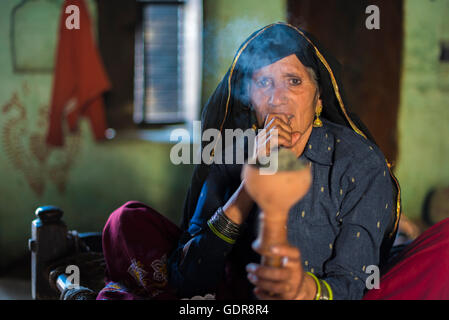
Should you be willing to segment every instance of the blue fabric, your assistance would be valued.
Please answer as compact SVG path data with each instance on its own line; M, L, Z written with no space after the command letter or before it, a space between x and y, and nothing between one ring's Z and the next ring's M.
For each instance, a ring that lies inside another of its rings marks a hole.
M365 272L369 265L379 265L381 244L395 210L392 182L385 158L377 146L346 127L327 121L323 119L323 127L313 129L307 145L301 158L312 162L313 183L307 195L290 210L288 224L288 239L290 244L299 248L303 262L304 271L309 271L330 284L335 299L362 299L365 288L365 280L370 274ZM176 287L181 296L210 293L214 291L224 276L225 263L230 260L242 281L246 280L244 268L248 262L259 262L259 258L250 247L257 234L257 206L253 209L245 224L244 233L234 246L217 237L207 226L207 221L217 209L227 201L227 194L231 194L239 186L241 166L231 165L215 165L204 185L198 201L197 207L188 229L181 238L178 249L172 255L169 264L171 284ZM185 258L181 262L181 252L185 243L193 238ZM244 294L251 298L251 284Z

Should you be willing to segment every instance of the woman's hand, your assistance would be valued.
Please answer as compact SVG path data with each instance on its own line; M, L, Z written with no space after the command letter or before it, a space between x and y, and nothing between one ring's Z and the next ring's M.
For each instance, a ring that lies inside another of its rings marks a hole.
M288 245L274 246L268 256L279 257L282 259L282 267L270 267L252 263L247 265L246 270L248 273L248 278L251 283L255 285L254 293L258 299L299 300L311 300L315 298L317 288L313 279L303 271L300 252L296 247L294 247Z
M299 133L293 133L290 124L292 115L271 113L266 116L264 124L264 130L260 131L256 137L256 146L255 155L259 158L269 156L272 150L280 146L290 148L294 146L300 137Z

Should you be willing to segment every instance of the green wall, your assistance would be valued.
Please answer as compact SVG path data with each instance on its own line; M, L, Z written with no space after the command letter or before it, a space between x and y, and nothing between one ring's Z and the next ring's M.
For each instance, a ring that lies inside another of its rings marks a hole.
M44 140L48 123L47 118L52 82L52 73L27 73L19 74L13 72L9 37L11 9L22 0L2 0L0 4L0 75L0 260L0 269L27 253L27 241L35 210L39 205L50 204L60 206L64 211L64 218L69 228L81 231L100 231L110 212L128 200L144 201L178 224L185 194L192 174L192 166L173 166L169 160L170 145L138 140L117 139L99 143L93 141L88 121L82 120L79 137L71 136L63 149L47 149ZM22 19L24 28L42 27L51 34L44 34L40 37L28 37L27 42L18 44L24 46L25 50L33 50L36 61L47 61L54 53L52 44L56 43L58 12L49 11L45 0L33 6ZM87 3L95 20L95 2L91 0ZM20 105L23 106L24 116L20 112Z
M140 200L152 206L175 222L179 223L184 199L192 173L193 166L174 166L169 160L170 144L162 144L139 140L116 139L100 143L93 142L88 122L82 120L79 136L70 136L65 147L61 149L47 149L44 142L47 125L47 115L52 83L52 73L13 73L9 36L11 10L22 0L1 0L0 6L0 89L0 269L27 254L27 240L30 234L30 225L38 205L49 204L60 206L64 211L64 218L69 228L81 231L92 231L101 230L110 212L128 200ZM204 48L205 52L203 97L208 97L228 68L237 47L256 28L275 21L284 20L285 12L285 0L268 1L262 6L259 1L204 0L205 26ZM54 56L54 46L56 42L59 11L51 9L49 3L62 4L61 0L31 2L31 9L21 16L22 26L28 32L22 33L21 52L27 65L48 65ZM96 18L95 0L87 0L92 17ZM35 30L45 30L34 36ZM23 105L24 117L20 112Z
M406 0L405 5L405 38L401 98L399 117L399 157L396 172L402 187L403 199L403 209L407 216L416 218L420 216L425 195L432 188L449 185L449 62L443 63L439 61L441 41L449 41L449 0L426 1L418 0Z

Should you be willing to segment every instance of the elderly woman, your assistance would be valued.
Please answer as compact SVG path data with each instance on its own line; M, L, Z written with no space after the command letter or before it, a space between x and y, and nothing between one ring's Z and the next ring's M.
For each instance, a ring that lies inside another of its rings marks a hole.
M386 258L394 236L397 219L397 191L384 156L365 130L361 129L347 113L335 64L315 42L301 30L286 24L278 23L266 27L251 35L238 51L230 69L206 105L203 115L203 128L264 128L268 131L277 129L278 139L270 139L270 134L258 136L256 149L289 148L300 159L311 163L313 183L305 197L290 209L288 221L288 239L291 245L274 248L273 254L288 258L284 266L277 268L258 265L259 255L250 248L256 237L258 209L245 190L245 181L240 180L241 165L214 165L196 170L186 207L184 230L178 247L170 258L170 281L182 297L217 291L218 296L230 298L243 298L247 297L268 298L275 296L282 299L362 299L365 290L366 268L372 265L379 266Z
M112 293L128 294L131 290L147 297L188 297L213 293L218 298L246 299L250 298L307 299L361 299L365 292L369 268L385 264L394 239L399 218L399 188L382 153L359 120L349 113L345 105L338 65L306 32L287 24L277 23L265 27L252 34L240 47L229 70L207 103L202 113L203 129L266 129L277 134L277 140L270 134L257 136L256 153L281 147L291 150L299 160L311 164L313 182L307 194L290 209L287 226L289 245L274 247L271 255L282 257L285 263L279 267L270 267L259 264L261 256L251 248L257 234L257 217L260 210L245 190L245 182L241 178L242 164L201 164L196 167L185 204L183 220L180 230L150 208L137 202L129 203L112 214L104 230L103 241L109 284L98 298L103 298Z

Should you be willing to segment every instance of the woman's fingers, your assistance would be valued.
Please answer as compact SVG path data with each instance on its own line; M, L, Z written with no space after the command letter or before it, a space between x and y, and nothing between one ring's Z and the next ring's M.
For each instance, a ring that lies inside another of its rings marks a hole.
M290 120L288 120L286 115L272 115L272 116L269 121L266 122L264 126L265 129L269 130L275 126L280 128L286 131L287 132L291 133L291 131Z
M250 274L248 276L249 281L257 288L272 294L279 295L285 295L291 292L292 290L292 285L290 285L288 281L274 281L262 279L257 277Z
M263 266L255 264L250 264L248 265L247 265L246 269L249 275L253 275L259 278L272 280L273 281L282 281L290 279L291 273L290 269L284 268L273 267L267 266Z
M291 144L290 139L284 136L281 136L272 134L268 134L262 138L258 139L257 146L257 153L259 157L268 156L270 155L272 150L273 150L279 146L283 146L287 147Z
M275 246L271 247L270 253L280 256L287 257L291 260L299 260L301 256L300 253L299 249L293 246L287 245L278 245L280 246Z
M292 129L288 122L286 122L287 118L287 115L273 115L273 116L269 122L264 126L264 129L270 134L268 135L273 135L275 131L279 137L281 137L285 138L285 143L283 140L283 143L291 144L292 136Z
M302 267L301 256L299 249L293 246L287 245L282 245L274 246L266 252L260 252L260 250L256 250L259 246L255 240L253 247L258 253L268 257L277 257L282 259L282 266L278 267L273 267L251 263L247 265L246 269L249 281L255 285L255 294L260 299L292 299L296 297L303 281L304 277L304 272Z
M291 118L294 116L282 113L269 113L265 118L264 127L266 128L273 119L277 119L282 120L285 124L290 125Z
M267 299L280 298L285 299L294 296L295 286L291 282L291 270L286 268L277 268L257 265L255 264L251 264L247 266L248 275L248 279L255 287L255 294L260 299Z
M284 146L288 147L292 142L292 136L291 132L286 131L283 129L276 126L275 126L268 131L268 136L271 137L271 136L277 139L278 145Z
M264 251L262 252L259 248L261 247L256 239L252 244L252 249L258 253L266 256L275 257L282 257L280 258L286 257L291 261L300 261L301 255L299 249L293 246L287 245L280 245L272 246L269 251Z
M272 150L278 146L291 147L292 145L292 137L291 130L287 131L284 129L273 124L269 129L265 129L259 132L256 138L257 152L258 155L262 155L262 152L265 152L265 156L269 156Z
M295 116L286 114L268 114L265 119L263 130L259 131L256 137L255 151L254 156L258 158L263 163L267 162L267 157L270 157L272 151L280 147L292 148L298 140L300 135L297 133L292 132L292 129L290 125L291 119Z
M255 287L254 292L259 299L295 299L300 283L300 279L296 274L292 274L298 269L287 267L281 267L277 268L257 265L255 264L251 264L247 266L248 274L248 279Z
M265 119L264 128L258 135L260 145L265 147L262 149L268 154L276 147L281 146L289 148L293 146L296 142L298 137L293 133L290 125L291 119L294 115L282 114L268 114Z

